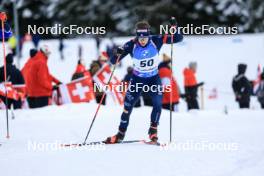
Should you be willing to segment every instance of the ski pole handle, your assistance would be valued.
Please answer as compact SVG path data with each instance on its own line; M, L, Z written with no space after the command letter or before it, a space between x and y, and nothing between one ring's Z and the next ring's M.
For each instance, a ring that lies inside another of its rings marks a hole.
M171 27L176 27L177 25L177 21L175 17L171 17L170 22Z

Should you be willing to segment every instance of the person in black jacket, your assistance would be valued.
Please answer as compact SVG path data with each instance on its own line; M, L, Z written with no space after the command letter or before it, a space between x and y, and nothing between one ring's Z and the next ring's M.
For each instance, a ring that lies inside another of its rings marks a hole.
M25 84L24 79L21 72L13 65L13 54L8 54L6 57L6 76L7 82L10 82L14 85L18 85ZM22 102L21 104L21 100L17 100L9 99L9 97L7 101L8 103L8 108L12 107L11 106L12 103L14 108L15 109L21 108ZM0 83L1 83L5 81L4 74L4 67L3 65L0 69ZM0 96L0 97L4 103L5 102L5 98L4 96Z
M250 106L250 96L252 92L252 87L250 83L250 82L245 75L246 70L247 66L246 64L239 64L238 67L238 74L233 78L232 85L233 90L235 94L236 101L239 103L239 107L242 108L249 108Z

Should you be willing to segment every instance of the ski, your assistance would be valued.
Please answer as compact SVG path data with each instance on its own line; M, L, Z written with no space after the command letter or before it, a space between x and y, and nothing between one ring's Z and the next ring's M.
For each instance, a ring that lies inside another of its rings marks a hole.
M139 143L149 145L158 146L162 146L162 147L166 145L167 144L163 144L159 142L156 142L144 140L125 140L127 141L123 141L119 143L107 143L104 141L98 141L86 143L81 143L65 144L61 144L61 147L79 147L93 145L101 145L101 144L105 145L109 145L124 144Z
M98 145L102 144L106 145L121 144L137 143L138 141L138 143L142 141L143 140L126 140L128 141L123 141L119 143L115 143L111 144L112 143L107 143L104 141L98 141L86 143L82 143L66 144L61 144L61 147L79 147L93 145Z

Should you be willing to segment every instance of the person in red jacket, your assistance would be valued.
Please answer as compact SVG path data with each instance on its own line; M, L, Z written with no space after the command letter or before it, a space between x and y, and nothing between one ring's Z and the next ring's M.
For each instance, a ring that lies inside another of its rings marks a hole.
M30 64L30 68L31 69L27 70L26 77L27 91L29 107L31 108L35 108L47 106L49 104L49 100L52 95L52 93L53 89L57 88L57 85L61 83L61 82L50 74L49 71L47 63L50 52L47 46L48 45L44 45L36 54L32 59L32 61ZM52 83L56 84L54 87Z
M195 74L197 69L197 63L195 62L190 62L189 65L189 67L184 69L183 73L184 77L184 81L185 95L185 99L187 103L187 106L188 110L195 109L199 109L199 105L197 99L197 95L198 87L202 86L204 83L202 82L198 84L196 78Z
M179 98L180 98L179 88L177 84L176 80L173 76L172 83L171 85L171 77L172 72L170 66L171 58L170 58L165 54L163 54L163 62L160 63L159 68L159 75L161 79L163 87L164 86L172 85L171 86L172 94L172 111L178 111ZM166 91L166 88L164 92L163 93L162 106L165 110L166 109L170 110L170 101L171 93L170 91Z
M30 52L30 57L25 64L21 71L22 74L24 78L26 86L27 88L27 76L29 75L28 73L30 69L31 65L33 61L34 56L35 56L38 51L35 49L31 49ZM27 96L27 90L25 87L26 93Z

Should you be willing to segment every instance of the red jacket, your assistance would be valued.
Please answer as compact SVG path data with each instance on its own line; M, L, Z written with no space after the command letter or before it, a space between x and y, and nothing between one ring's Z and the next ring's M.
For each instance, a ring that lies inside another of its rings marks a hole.
M159 69L159 74L163 84L163 86L170 85L171 77L171 69L170 69L167 67L163 67ZM172 103L178 103L179 101L180 96L179 95L179 90L175 78L173 78L172 81L171 89L172 91ZM163 94L162 104L169 104L170 102L170 96L171 92L170 91L166 91L166 88Z
M195 76L195 72L191 69L189 68L185 68L183 72L184 78L184 86L186 87L195 86L197 85L197 81Z
M56 83L57 84L60 82L50 74L48 68L47 62L47 58L40 50L29 62L24 70L24 72L26 75L26 79L27 93L29 97L34 97L51 96L52 94L52 82Z
M25 87L26 93L27 95L27 91L28 79L29 72L31 68L30 68L32 64L33 60L32 58L29 58L27 62L25 64L21 71L25 81L26 89Z

